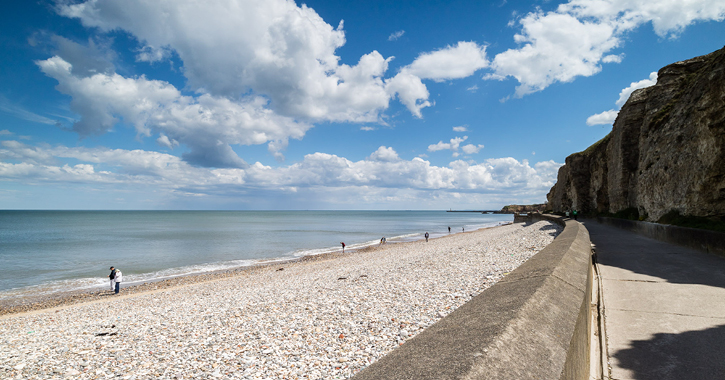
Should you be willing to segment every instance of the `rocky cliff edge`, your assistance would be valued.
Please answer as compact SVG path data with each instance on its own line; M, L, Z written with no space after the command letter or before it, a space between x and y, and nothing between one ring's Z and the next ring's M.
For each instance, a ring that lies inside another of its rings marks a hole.
M665 214L675 211L683 215L705 217L725 221L725 84L725 48L709 54L669 65L659 70L656 85L635 91L620 111L610 134L584 151L570 155L559 170L557 182L547 196L550 207L559 213L573 208L589 214L613 214L629 210L644 220L656 221Z

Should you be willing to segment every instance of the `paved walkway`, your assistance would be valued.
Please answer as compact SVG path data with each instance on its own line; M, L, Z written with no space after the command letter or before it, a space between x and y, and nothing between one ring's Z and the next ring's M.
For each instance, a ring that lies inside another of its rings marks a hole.
M600 224L595 221L584 221L597 252L602 289L609 365L604 377L618 380L725 379L725 258L654 240L620 229Z

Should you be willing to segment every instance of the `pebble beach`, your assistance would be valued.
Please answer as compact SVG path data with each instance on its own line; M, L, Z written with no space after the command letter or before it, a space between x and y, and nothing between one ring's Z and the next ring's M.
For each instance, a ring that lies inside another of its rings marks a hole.
M146 285L122 290L119 296L107 294L56 300L45 305L54 307L6 314L0 317L0 378L16 379L107 379L342 379L350 377L419 333L495 283L550 243L562 228L544 221L531 224L512 224L423 241L383 245L362 250L327 255L211 276L189 276L171 283Z

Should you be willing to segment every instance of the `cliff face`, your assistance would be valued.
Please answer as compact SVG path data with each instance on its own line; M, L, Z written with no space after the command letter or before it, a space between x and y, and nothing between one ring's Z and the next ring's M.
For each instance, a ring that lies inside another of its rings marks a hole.
M656 221L665 213L674 210L683 215L725 218L725 80L725 48L711 54L672 64L659 70L657 85L635 91L620 112L609 135L586 150L569 156L559 171L557 182L547 196L549 204L555 212L575 209L588 213L614 213L635 207L641 215L647 215L647 220Z
M522 213L538 212L543 213L547 208L547 204L535 204L531 205L507 205L502 208L500 212L505 214Z

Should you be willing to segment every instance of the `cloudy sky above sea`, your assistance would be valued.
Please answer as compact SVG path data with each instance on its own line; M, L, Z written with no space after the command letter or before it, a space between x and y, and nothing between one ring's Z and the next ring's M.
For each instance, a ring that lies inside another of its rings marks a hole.
M718 0L426 1L400 1L166 0L108 0L68 1L35 0L7 2L0 18L0 209L490 209L513 203L541 203L556 180L556 172L569 154L583 150L609 133L616 114L633 90L655 84L659 67L712 52L725 45L725 2Z

